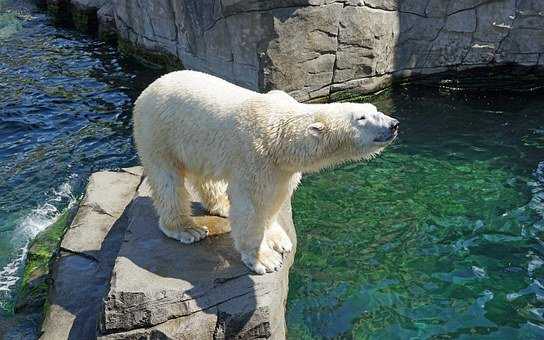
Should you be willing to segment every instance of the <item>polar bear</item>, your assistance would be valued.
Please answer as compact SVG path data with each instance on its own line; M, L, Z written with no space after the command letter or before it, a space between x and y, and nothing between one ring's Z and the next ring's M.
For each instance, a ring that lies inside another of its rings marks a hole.
M399 122L381 113L371 104L340 103L324 104L301 104L286 93L276 90L261 94L245 89L213 76L198 72L185 70L173 72L163 76L148 86L134 103L134 137L139 155L152 190L153 201L159 216L159 227L165 235L185 243L193 243L207 236L207 227L198 226L191 217L189 195L185 185L189 182L198 192L204 206L213 214L228 216L233 240L244 264L258 274L275 271L282 265L282 254L292 250L291 240L276 220L276 216L284 201L289 198L298 185L302 173L315 171L341 163L369 158L377 154L397 136Z

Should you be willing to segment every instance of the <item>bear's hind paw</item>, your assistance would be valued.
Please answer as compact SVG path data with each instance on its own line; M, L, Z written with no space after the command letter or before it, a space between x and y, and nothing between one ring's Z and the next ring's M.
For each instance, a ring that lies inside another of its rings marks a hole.
M209 231L208 231L207 227L201 226L196 227L182 227L178 229L174 230L161 227L161 231L168 237L175 239L185 244L190 244L201 240L208 236Z
M212 215L218 216L226 218L230 217L229 216L229 208L230 207L226 206L227 207L220 205L208 209L208 212Z

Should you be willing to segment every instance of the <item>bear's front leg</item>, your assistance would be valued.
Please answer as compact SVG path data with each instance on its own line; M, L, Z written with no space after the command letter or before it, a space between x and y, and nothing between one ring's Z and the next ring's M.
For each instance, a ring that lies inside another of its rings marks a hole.
M292 244L291 240L281 225L277 221L273 221L270 226L266 229L265 234L265 238L269 246L278 252L282 254L291 252L293 248L293 244Z
M273 249L274 245L267 237L271 235L268 231L275 221L275 216L281 205L277 202L283 202L285 192L276 190L282 186L270 182L264 185L251 185L244 187L229 184L229 195L231 202L230 217L231 232L236 249L240 252L243 263L252 270L258 274L276 271L280 268L283 262L282 252ZM290 239L288 244L283 241L284 248L291 248Z

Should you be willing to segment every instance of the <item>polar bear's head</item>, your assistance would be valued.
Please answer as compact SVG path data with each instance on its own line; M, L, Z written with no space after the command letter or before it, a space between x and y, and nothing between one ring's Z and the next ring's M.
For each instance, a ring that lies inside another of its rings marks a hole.
M249 115L243 122L252 126L247 128L259 130L255 145L281 167L289 171L311 172L345 162L371 158L379 153L396 138L399 130L399 122L378 111L373 104L352 103L310 104L300 103L281 91L273 91L263 96L252 100L244 106Z
M325 113L328 117L321 117L318 112L317 121L309 126L310 132L317 137L327 137L327 133L335 135L347 142L345 146L357 152L366 153L371 153L382 149L390 143L397 137L399 128L399 122L395 119L388 116L378 111L376 107L369 103L338 103L336 104L330 104L330 109Z
M307 105L312 117L306 128L308 133L307 142L312 151L310 157L312 161L307 170L311 171L348 161L354 161L372 157L379 153L397 137L399 129L399 121L380 112L373 104L345 103L334 103L332 104L314 104Z

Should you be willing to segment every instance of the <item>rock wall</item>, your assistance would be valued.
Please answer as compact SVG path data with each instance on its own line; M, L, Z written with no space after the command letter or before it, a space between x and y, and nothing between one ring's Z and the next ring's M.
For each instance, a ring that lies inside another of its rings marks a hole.
M283 89L302 101L321 99L336 99L353 92L370 93L388 86L396 79L404 79L454 70L502 65L544 66L544 1L536 0L198 0L35 0L43 4L63 22L71 22L82 31L98 31L100 37L107 40L117 39L122 50L147 63L165 65L170 69L187 68L207 72L254 90Z
M185 67L211 73L251 89L263 91L273 88L286 90L300 100L311 100L336 94L344 90L364 92L372 92L387 86L395 79L440 72L455 68L490 66L513 63L527 66L544 65L544 1L540 0L274 0L267 1L252 0L113 0L114 21L121 39L145 50L168 54L179 58Z

